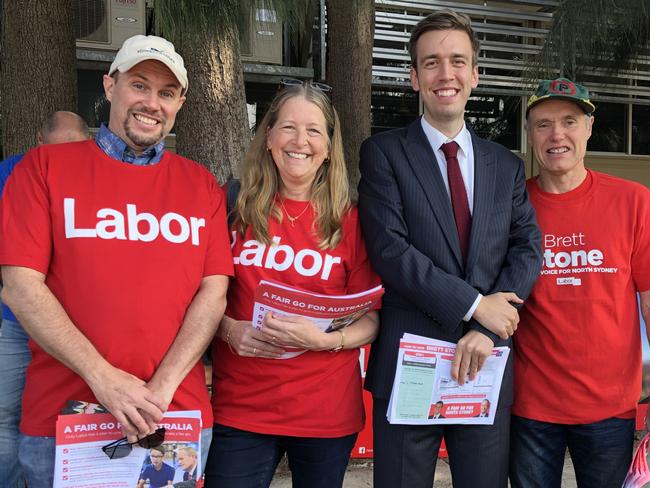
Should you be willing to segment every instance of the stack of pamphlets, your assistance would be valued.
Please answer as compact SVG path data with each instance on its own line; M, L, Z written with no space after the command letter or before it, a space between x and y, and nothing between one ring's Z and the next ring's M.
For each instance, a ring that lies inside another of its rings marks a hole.
M280 315L302 316L308 319L322 330L329 333L344 328L357 320L374 307L379 301L384 292L382 285L359 293L346 295L326 295L314 293L276 282L261 280L255 293L255 303L252 321L253 327L262 328L265 315L270 312ZM298 349L288 349L281 359L293 358L305 351Z
M474 380L467 379L462 386L451 378L451 367L456 351L456 344L407 333L401 339L394 382L387 413L389 423L418 425L433 424L475 424L492 425L498 404L498 398L509 351L509 347L498 347L493 350Z
M134 444L127 456L111 460L102 449L102 447L123 437L119 422L109 413L86 413L62 415L58 417L56 428L56 452L54 478L54 488L132 488L142 486L149 486L164 479L165 485L197 486L201 476L201 411L176 411L167 413L157 427L165 427L164 443L154 452Z

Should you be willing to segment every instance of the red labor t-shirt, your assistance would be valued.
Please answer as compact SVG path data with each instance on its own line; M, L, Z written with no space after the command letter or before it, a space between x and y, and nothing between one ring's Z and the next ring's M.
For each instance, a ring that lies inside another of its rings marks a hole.
M212 398L215 422L232 427L257 433L309 437L339 437L361 431L364 421L358 349L344 350L337 353L308 351L292 359L267 359L244 357L234 354L222 340L215 338L213 351L214 389ZM260 280L273 280L321 294L339 295L363 291L379 284L379 280L371 268L360 231L356 207L343 218L343 240L333 249L320 250L311 229L313 214L311 207L292 224L285 216L281 225L273 218L269 218L269 234L275 246L266 246L254 240L250 227L244 238L233 232L233 252L236 276L229 287L227 315L238 320L251 320L254 306L254 292ZM283 200L290 215L299 215L305 208L306 202Z
M577 188L565 194L550 194L541 190L534 179L528 180L528 189L543 235L544 264L539 278L521 313L520 325L514 337L515 397L512 412L516 415L540 421L568 424L586 424L613 417L633 418L641 387L641 343L636 292L650 290L650 191L641 185L589 170L586 180Z
M203 277L211 275L232 275L232 262L225 216L225 199L213 176L198 164L168 152L153 166L137 166L111 159L92 141L79 143L43 146L28 153L9 179L0 206L0 264L32 268L46 275L46 284L61 304L72 321L109 363L146 381L150 379L173 342ZM27 370L21 429L26 435L54 436L56 418L68 400L96 401L90 389L81 378L30 341L33 358ZM203 364L198 362L177 389L170 410L201 410L204 425L212 425L212 416L205 381Z

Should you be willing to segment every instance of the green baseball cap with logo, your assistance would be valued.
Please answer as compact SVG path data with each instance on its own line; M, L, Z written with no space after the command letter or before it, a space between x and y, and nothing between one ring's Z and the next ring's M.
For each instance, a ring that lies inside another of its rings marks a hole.
M526 117L532 107L548 99L561 99L574 102L583 109L584 112L589 115L594 112L596 108L589 98L589 92L585 87L566 78L559 78L552 80L541 80L535 93L528 99Z

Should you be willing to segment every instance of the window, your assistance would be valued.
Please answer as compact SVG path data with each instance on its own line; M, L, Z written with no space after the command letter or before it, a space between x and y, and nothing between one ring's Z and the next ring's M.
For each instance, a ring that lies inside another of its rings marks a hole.
M601 152L614 152L625 153L627 148L627 133L626 126L628 105L622 104L602 102L596 101L595 119L592 131L592 135L588 143L587 150Z
M632 127L631 131L632 139L632 154L646 155L650 155L650 105L632 105Z
M103 76L108 70L108 67L105 71L78 69L78 114L84 118L89 126L97 128L103 123L108 123L109 118L110 104L106 99L104 93L102 80Z
M520 150L521 133L520 112L521 97L515 96L487 95L471 95L466 107L466 119L468 123L480 137L497 142L512 150Z
M418 115L419 106L418 95L409 88L402 89L398 88L392 88L373 87L371 99L372 111L372 126L371 130L373 134L379 132L395 128L406 126L414 120Z

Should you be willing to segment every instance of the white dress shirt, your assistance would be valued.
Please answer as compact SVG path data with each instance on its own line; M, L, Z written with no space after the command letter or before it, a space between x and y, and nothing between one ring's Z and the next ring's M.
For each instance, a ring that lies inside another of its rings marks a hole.
M432 126L422 117L421 122L424 132L434 152L445 186L450 197L447 170L447 162L444 154L441 148L442 144L454 141L459 145L459 150L457 154L457 158L467 194L470 213L473 214L474 174L474 156L471 136L464 122L460 131L454 138L450 139Z
M446 158L441 148L442 144L454 141L459 145L459 149L457 157L468 200L470 214L473 214L474 176L475 171L474 166L474 153L470 134L464 122L458 134L453 138L449 138L437 129L432 126L426 121L424 117L421 117L421 124L424 132L433 150L448 194L451 201L447 170L447 163ZM463 318L464 321L469 321L474 313L482 297L479 292L475 300Z

